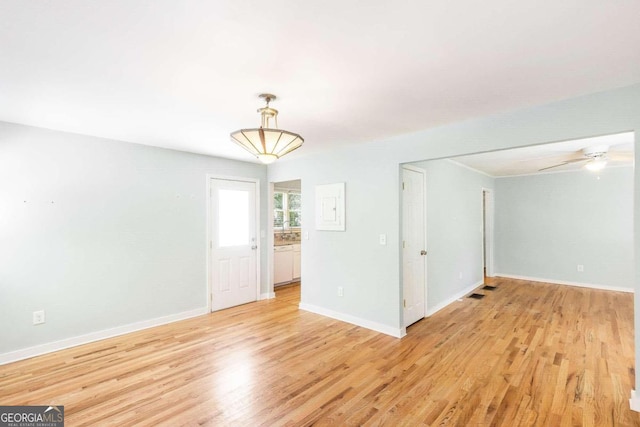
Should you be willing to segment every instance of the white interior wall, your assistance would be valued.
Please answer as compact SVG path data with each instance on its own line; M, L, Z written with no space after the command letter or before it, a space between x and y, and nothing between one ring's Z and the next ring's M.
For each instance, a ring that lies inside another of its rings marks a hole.
M5 123L0 123L0 335L0 355L31 347L111 330L127 325L147 325L155 319L169 319L205 312L207 305L207 174L260 179L262 193L267 194L266 166ZM262 244L261 287L267 293L267 281L266 244ZM32 311L45 310L46 324L32 326ZM261 229L266 231L267 199L261 196Z
M268 167L269 182L302 178L304 198L303 211L309 240L304 240L302 274L306 277L301 299L304 305L391 333L401 333L400 239L399 164L640 129L640 85L614 90L358 145L308 157L282 160ZM71 187L76 193L91 195L106 187L109 199L94 202L105 209L124 203L131 208L124 216L140 226L144 212L175 205L162 198L182 194L196 194L205 184L191 175L196 171L232 175L264 176L260 166L125 144L107 148L111 142L2 123L0 153L0 182L17 184L0 187L1 213L0 255L4 258L13 253L11 268L3 268L0 277L1 324L12 324L19 318L14 311L4 313L9 304L22 304L46 290L38 281L46 274L22 271L32 266L54 267L55 283L64 290L66 269L56 272L54 262L46 262L53 250L38 252L38 245L28 246L25 242L55 241L60 232L46 233L57 223L21 220L16 201L28 194L30 200L64 199ZM202 280L201 286L181 286L180 300L166 303L176 292L173 288L162 291L160 304L156 307L148 294L143 295L146 305L140 304L133 313L117 307L123 298L138 298L144 292L120 286L117 294L90 295L65 306L73 315L75 331L82 330L91 311L82 307L98 299L101 309L115 308L118 322L147 317L178 308L197 307L205 288L205 243L199 231L187 227L185 232L192 237L183 242L180 236L172 235L185 250L177 254L163 251L145 267L144 254L150 243L146 238L132 251L141 257L134 263L150 274L157 259L187 258L180 265L184 270L194 266L189 260L199 258L196 275ZM346 182L347 232L320 232L313 229L315 185L335 182ZM81 270L91 272L73 283L76 288L88 277L102 278L95 288L111 286L113 274L129 277L117 269L104 268L104 276L85 259L80 249L68 256L72 264L83 259ZM77 204L59 216L48 215L70 228L69 223L93 220L99 231L103 225L96 209ZM204 228L204 198L197 209L166 209L183 222L188 217ZM23 330L29 337L25 340L10 332L13 342L5 349L56 338L29 328ZM174 191L156 194L153 189L158 183ZM176 177L177 183L163 177L167 169ZM640 238L634 236L634 252L639 254ZM640 200L640 185L634 186L636 205ZM145 189L151 189L152 198L140 199ZM378 235L387 234L387 245L380 245ZM88 259L101 263L97 249ZM118 230L129 231L131 223L126 220ZM337 285L344 286L344 297L337 297ZM634 226L640 224L637 208L634 212ZM640 173L634 171L634 183L640 183ZM53 178L56 185L38 187ZM134 182L135 191L129 192L128 181ZM87 245L98 245L94 239L87 238ZM11 229L13 221L17 221L19 232ZM142 291L158 291L152 284ZM263 197L263 222L267 215ZM639 319L636 315L636 331L640 331ZM263 284L266 270L263 257ZM30 315L30 306L21 308ZM117 239L111 248L119 248ZM94 329L104 324L92 323ZM640 301L636 291L636 308ZM13 239L25 241L5 243ZM0 342L9 342L4 335Z
M411 164L425 170L427 185L426 189L427 249L427 312L431 313L453 301L483 283L483 240L482 189L492 189L494 185L494 178L447 160L435 160Z
M302 230L309 232L309 240L303 241L303 257L314 262L303 262L302 273L306 280L302 295L302 303L320 311L336 314L355 323L382 326L402 334L401 315L400 236L399 231L400 217L399 188L400 164L510 148L610 134L640 129L640 85L632 86L483 118L368 143L350 146L328 153L294 159L284 159L268 167L269 180L273 182L301 178L304 193L310 195L305 200L303 215L309 219L314 218L314 189L316 185L338 182L346 182L346 206L347 228L345 232L324 232L314 230L311 220L306 220ZM387 233L387 246L382 246L377 242L380 233ZM634 196L636 206L640 201L640 185L635 185ZM640 214L634 209L634 229L640 225ZM640 246L640 239L636 233L633 238L636 255ZM339 285L344 286L344 297L338 297L335 289ZM638 287L638 269L634 268L634 288ZM634 171L634 183L640 183L639 173ZM636 316L636 331L640 331L639 320ZM636 291L636 308L640 300ZM636 150L636 158L640 157L640 150Z
M597 173L584 170L570 172L503 178L496 179L496 260L497 276L519 277L621 290L633 290L634 275L633 246L633 167L607 168ZM578 271L578 265L583 266L583 271Z

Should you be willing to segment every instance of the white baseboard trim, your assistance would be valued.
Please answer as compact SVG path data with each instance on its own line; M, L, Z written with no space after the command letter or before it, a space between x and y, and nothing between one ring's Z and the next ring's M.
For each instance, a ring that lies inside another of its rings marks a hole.
M472 285L457 293L451 297L444 301L429 309L427 309L426 316L427 317L431 316L457 300L461 298L470 293L478 287L484 283L484 280L480 280L480 281Z
M631 390L631 396L629 400L630 408L632 410L638 412L640 412L640 395L637 394L635 390Z
M61 340L0 354L0 365L9 363L33 357L56 351L113 337L178 321L206 314L208 313L207 307L201 308L152 319L142 321L86 334Z
M299 304L299 309L348 323L378 332L398 338L401 338L406 335L406 328L395 328L376 322L364 319L347 314L338 312L328 309L310 304L302 303Z
M275 298L275 292L268 292L266 293L261 293L259 297L259 300L263 300Z
M583 283L559 280L516 275L497 273L493 274L496 276L507 278L540 282L572 286L596 289L603 290L613 291L634 293L634 289L625 287L618 287L603 285Z

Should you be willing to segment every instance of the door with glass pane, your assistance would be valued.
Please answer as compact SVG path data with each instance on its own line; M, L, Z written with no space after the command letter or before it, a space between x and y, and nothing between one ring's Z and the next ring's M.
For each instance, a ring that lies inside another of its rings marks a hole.
M257 281L256 195L257 183L251 182L217 179L211 179L211 222L212 226L211 241L211 255L212 311L218 310L258 300Z

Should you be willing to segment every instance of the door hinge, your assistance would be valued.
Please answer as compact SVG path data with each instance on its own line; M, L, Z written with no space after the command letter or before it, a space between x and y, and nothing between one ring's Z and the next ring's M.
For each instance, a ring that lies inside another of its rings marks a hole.
M402 182L402 189L405 190L405 182Z
M212 249L212 241L210 241L210 249Z
M406 243L403 239L402 245L403 249L406 247L406 245L405 247Z
M405 300L404 298L403 303L404 308L406 308L406 298Z

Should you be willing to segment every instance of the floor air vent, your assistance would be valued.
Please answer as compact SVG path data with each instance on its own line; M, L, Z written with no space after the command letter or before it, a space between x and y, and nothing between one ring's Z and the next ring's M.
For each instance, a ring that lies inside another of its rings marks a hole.
M480 299L481 299L486 295L475 293L473 293L469 295L469 298Z
M496 289L496 287L495 286L485 285L482 289L486 290L490 290L492 291Z

